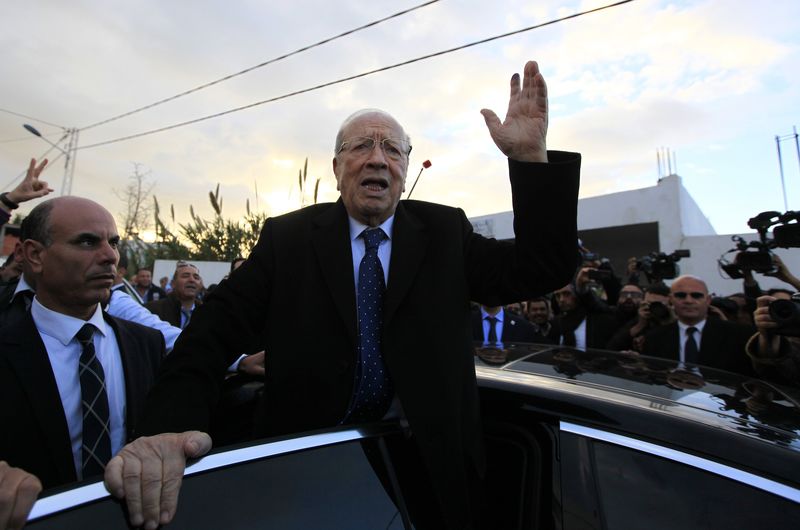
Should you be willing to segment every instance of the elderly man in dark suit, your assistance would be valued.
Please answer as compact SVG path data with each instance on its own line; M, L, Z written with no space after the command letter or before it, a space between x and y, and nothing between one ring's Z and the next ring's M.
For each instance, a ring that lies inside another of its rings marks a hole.
M259 332L266 337L266 377L262 413L258 419L260 435L274 435L387 418L406 418L412 436L399 444L396 454L412 455L401 471L414 472L423 482L400 482L404 494L420 484L429 495L412 495L409 509L416 528L462 528L474 525L474 486L482 476L484 461L469 321L471 300L497 306L542 294L568 282L577 264L576 229L579 154L546 151L547 97L545 82L535 62L527 63L523 77L512 76L509 106L504 123L489 109L482 112L494 142L509 159L516 243L501 242L476 235L462 210L419 201L399 201L406 181L410 140L400 124L387 113L373 109L356 112L343 123L336 137L333 167L341 197L337 203L315 205L267 221L250 258L212 293L181 335L148 400L141 433L147 435L126 447L106 468L106 485L116 497L126 497L133 525L167 523L174 516L184 459L205 453L212 444L205 432L218 389L229 359L225 352L243 351Z
M674 360L678 362L680 367L687 366L691 369L696 365L701 365L751 376L755 375L752 366L745 352L745 346L753 331L752 327L716 318L708 318L711 299L704 281L694 276L685 275L675 279L670 288L670 302L677 318L676 322L653 329L645 335L642 354Z
M27 513L41 486L47 488L102 474L104 465L128 440L143 407L145 395L153 383L164 351L164 340L159 332L103 313L101 302L107 299L114 280L119 237L111 214L98 204L78 197L61 197L41 204L33 209L22 225L22 254L37 289L29 310L11 324L0 330L0 456L0 487L0 528L19 525L17 519L1 520L11 512L5 504L10 501L17 517L20 512Z

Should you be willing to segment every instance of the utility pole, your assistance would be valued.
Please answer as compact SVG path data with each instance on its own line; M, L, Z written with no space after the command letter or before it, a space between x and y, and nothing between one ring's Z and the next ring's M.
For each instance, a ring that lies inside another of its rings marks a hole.
M72 185L75 168L75 162L78 145L78 140L79 130L76 128L68 128L64 129L64 134L56 144L44 137L34 126L27 124L22 125L27 131L43 140L60 151L65 156L64 175L62 180L61 195L71 195ZM66 150L57 144L66 141Z
M785 183L785 179L783 163L782 159L781 142L793 138L795 142L798 162L800 166L800 140L799 142L796 126L793 126L793 134L781 136L777 135L775 137L778 159L783 194L784 204L784 210L789 211Z

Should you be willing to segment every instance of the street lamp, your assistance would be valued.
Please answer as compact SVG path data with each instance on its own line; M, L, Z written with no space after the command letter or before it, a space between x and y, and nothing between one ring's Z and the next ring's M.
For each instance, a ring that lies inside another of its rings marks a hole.
M23 124L23 128L30 133L40 138L52 146L60 151L65 155L64 176L62 182L61 195L70 195L71 191L75 165L75 154L77 147L78 129L64 129L64 134L59 141L59 143L68 138L66 150L57 144L52 142L41 134L36 128L29 124Z

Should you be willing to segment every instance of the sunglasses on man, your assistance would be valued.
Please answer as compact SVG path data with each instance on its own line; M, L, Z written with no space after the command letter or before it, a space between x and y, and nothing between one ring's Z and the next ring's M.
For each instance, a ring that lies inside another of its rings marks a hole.
M679 299L684 299L688 296L696 300L704 299L707 295L702 292L691 292L689 293L680 291L672 293L672 296Z

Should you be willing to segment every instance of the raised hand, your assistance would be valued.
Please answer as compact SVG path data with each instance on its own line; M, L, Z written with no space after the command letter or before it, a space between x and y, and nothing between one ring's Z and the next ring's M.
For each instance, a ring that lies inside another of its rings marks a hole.
M31 158L26 175L22 182L15 188L7 194L8 199L18 204L32 199L41 197L46 195L54 190L49 188L47 182L38 180L40 175L48 163L48 159L44 159L37 167L36 160Z
M520 75L515 73L511 78L509 103L505 120L501 122L497 115L489 109L482 109L481 112L494 142L507 157L521 162L547 162L546 137L548 122L548 109L547 88L543 77L536 62L530 61L525 64L522 86L520 89Z

